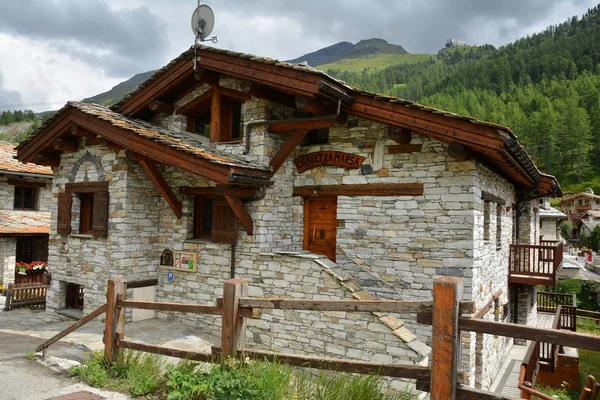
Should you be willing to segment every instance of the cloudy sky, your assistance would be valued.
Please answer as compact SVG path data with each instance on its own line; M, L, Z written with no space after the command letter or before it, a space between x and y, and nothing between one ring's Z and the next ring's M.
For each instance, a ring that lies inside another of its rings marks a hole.
M160 67L194 44L189 21L198 0L0 0L0 109L28 108L38 111L60 108L67 100L79 100L107 90L137 73ZM214 33L219 37L218 47L282 59L290 59L341 41L357 42L362 39L378 37L400 45L412 53L435 53L444 45L445 39L450 37L478 45L490 43L497 47L560 22L573 15L582 15L599 0L272 0L211 0L204 2L213 8L216 18Z

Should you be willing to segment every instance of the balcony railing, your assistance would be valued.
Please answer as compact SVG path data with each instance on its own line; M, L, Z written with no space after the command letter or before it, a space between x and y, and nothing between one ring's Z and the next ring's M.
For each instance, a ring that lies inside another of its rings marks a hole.
M552 286L556 286L556 275L563 259L563 243L560 241L542 241L541 245L515 244L510 244L509 263L509 282L523 284Z

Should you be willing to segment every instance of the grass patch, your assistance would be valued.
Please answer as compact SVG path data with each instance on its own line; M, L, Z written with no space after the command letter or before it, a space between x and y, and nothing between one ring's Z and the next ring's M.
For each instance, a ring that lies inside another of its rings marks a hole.
M372 71L389 67L393 65L404 64L414 64L432 59L433 55L429 54L377 54L373 55L369 55L358 58L344 59L333 63L320 65L315 68L325 71L332 70L337 70L347 72L361 72L366 69Z
M581 394L575 391L570 391L564 388L558 389L553 389L549 387L541 385L536 385L535 390L550 396L558 400L579 400ZM537 396L533 396L534 399L540 399Z
M215 364L202 364L185 361L177 365L166 365L165 372L158 356L127 350L122 352L118 360L109 367L104 360L102 353L93 353L82 365L71 368L69 376L77 376L92 386L117 389L135 396L148 396L152 394L157 398L172 400L227 400L231 399L260 400L316 399L322 400L405 400L413 398L410 393L387 390L385 381L383 377L372 375L358 375L325 371L315 371L292 367L274 362L227 359Z

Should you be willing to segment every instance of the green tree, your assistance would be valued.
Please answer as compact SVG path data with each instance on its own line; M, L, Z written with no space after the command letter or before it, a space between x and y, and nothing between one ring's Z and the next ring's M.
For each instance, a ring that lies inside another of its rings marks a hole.
M568 242L572 237L573 227L571 223L567 221L563 221L559 226L560 235L561 235L564 240Z

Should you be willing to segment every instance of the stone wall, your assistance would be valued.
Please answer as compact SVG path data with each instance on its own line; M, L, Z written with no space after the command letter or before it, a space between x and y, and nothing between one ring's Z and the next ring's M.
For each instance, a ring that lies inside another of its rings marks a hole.
M5 210L14 210L14 190L15 186L7 183L8 179L41 184L39 183L47 185L44 187L37 188L37 192L38 198L36 206L36 210L44 212L45 211L49 211L52 199L52 195L50 178L37 178L21 176L2 175L4 176L0 176L0 209Z
M0 237L0 284L7 288L9 283L13 283L15 275L15 266L16 260L15 256L16 252L16 239L13 237Z
M561 237L558 231L558 227L559 221L553 218L540 218L540 229L539 234L542 235L544 240L557 240Z

